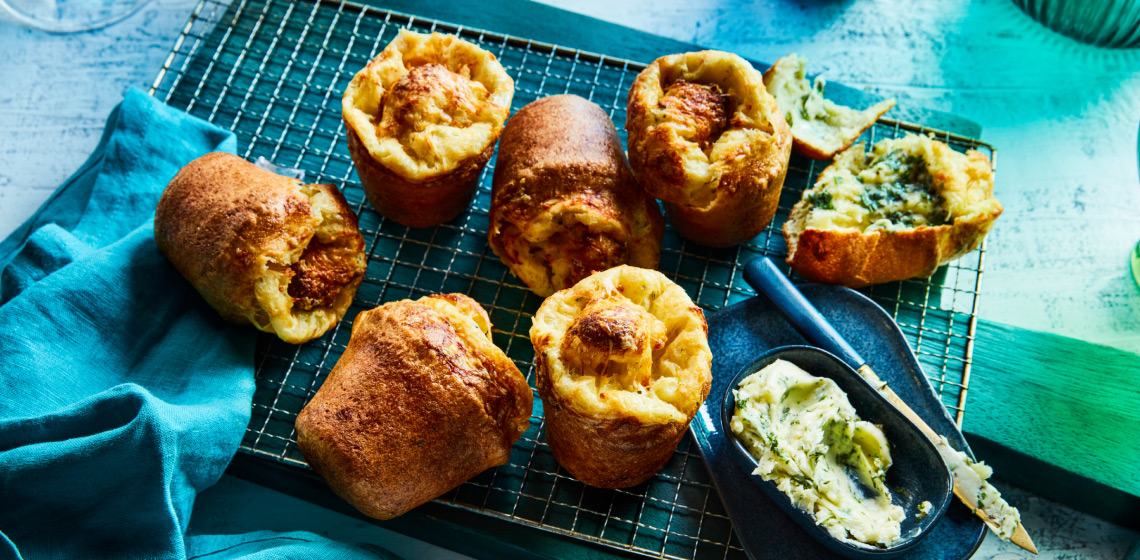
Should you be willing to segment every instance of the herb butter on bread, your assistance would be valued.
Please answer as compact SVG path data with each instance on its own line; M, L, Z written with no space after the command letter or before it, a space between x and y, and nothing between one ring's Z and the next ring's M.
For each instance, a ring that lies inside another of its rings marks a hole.
M783 228L788 247L788 264L806 280L856 287L931 275L941 265L978 248L1003 208L993 194L993 172L988 157L974 149L964 154L926 136L907 134L904 138L881 140L868 153L860 143L840 154L796 204Z
M793 148L799 154L812 159L825 160L833 158L835 154L847 148L880 117L895 105L895 99L884 100L862 111L837 104L823 97L825 82L820 76L810 83L806 76L806 60L793 53L780 59L762 75L764 84L770 94L775 97L793 136Z

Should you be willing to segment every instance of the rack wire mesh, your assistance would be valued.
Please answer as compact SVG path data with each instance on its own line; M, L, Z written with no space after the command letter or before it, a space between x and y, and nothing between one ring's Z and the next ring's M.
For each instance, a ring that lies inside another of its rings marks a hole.
M301 468L308 468L296 445L293 423L297 413L317 390L346 346L355 314L385 302L440 292L464 292L480 302L492 316L494 339L534 385L533 350L526 331L541 299L527 290L491 252L486 241L493 158L469 212L436 228L411 229L384 219L368 205L349 158L340 111L340 98L351 77L403 28L454 33L494 53L517 82L513 111L546 94L573 93L590 99L607 110L624 140L626 92L642 64L342 1L325 0L202 0L195 8L150 90L165 102L237 133L241 155L306 170L312 181L337 184L358 214L369 252L366 277L347 316L324 337L295 347L266 334L259 339L252 417L240 449L243 453ZM586 487L558 467L544 440L541 402L537 398L529 429L513 448L508 464L483 473L439 499L447 504L641 555L664 558L742 557L743 553L694 443L686 436L668 465L647 483L620 491ZM896 318L943 403L961 424L965 406L984 253L983 249L941 268L933 277L886 284L863 290ZM822 165L793 155L777 215L766 231L744 246L714 250L686 242L668 227L659 267L709 313L755 295L742 278L742 265L757 255L784 256L787 248L778 228ZM958 150L977 149L993 157L993 148L979 141L883 118L862 139L870 142L911 132L932 134Z

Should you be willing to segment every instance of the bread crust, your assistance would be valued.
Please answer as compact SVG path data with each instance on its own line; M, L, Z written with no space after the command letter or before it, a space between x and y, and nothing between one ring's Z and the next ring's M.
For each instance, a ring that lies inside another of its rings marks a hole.
M536 313L530 336L536 350L536 385L543 402L547 441L560 465L585 484L605 488L620 488L638 485L652 476L669 461L691 420L707 396L711 385L711 354L707 342L707 324L700 309L694 305L682 289L657 272L622 265L593 275L547 299Z
M629 160L636 177L649 194L662 200L669 218L683 236L704 246L723 247L745 242L762 232L775 214L792 147L792 136L774 98L764 89L762 77L747 61L735 55L717 51L704 51L660 57L638 75L629 93L626 128L629 135ZM707 108L708 96L671 96L670 88L687 83L715 89L727 97L728 105L723 122L708 123L708 119L720 117L721 111Z
M441 495L479 473L509 461L511 447L528 428L533 398L531 390L517 366L489 339L490 324L485 311L473 299L461 294L443 294L385 304L356 316L349 344L322 386L296 418L298 446L313 469L324 478L336 493L369 517L391 519Z
M188 163L170 182L156 207L154 233L157 244L175 267L226 320L241 324L252 324L295 344L320 336L344 314L363 277L366 266L363 239L358 230L357 219L341 193L331 184L311 185L264 170L236 156L215 151ZM330 295L326 313L295 329L275 328L272 319L282 320L293 311L288 304L285 309L268 309L255 292L269 270L284 269L299 261L311 242L330 248L323 256L337 265L339 278L349 277L336 295ZM318 198L328 207L314 213L313 203Z
M795 205L783 229L789 252L787 262L796 272L809 281L857 287L932 275L938 267L978 248L1002 211L1001 205L992 197L993 175L989 160L984 154L972 150L965 154L957 153L941 142L931 141L936 155L946 170L936 178L944 192L950 190L962 192L974 191L968 212L952 216L952 223L934 226L921 226L898 230L878 229L859 231L853 228L833 229L819 229L804 226L812 206L802 200ZM843 164L839 159L820 174L824 178Z
M605 111L595 104L575 95L557 95L540 99L518 110L504 129L494 176L488 240L493 251L537 294L544 297L571 286L593 272L626 263L645 268L657 268L665 222L655 203L638 185L628 165L615 128Z

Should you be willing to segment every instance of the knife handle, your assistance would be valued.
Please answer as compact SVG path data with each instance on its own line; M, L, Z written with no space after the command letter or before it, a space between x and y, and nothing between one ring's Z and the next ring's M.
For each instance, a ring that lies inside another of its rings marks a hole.
M834 354L855 370L866 364L863 359L775 265L768 257L760 256L749 262L744 268L744 278L756 291L768 297L787 320L809 343Z

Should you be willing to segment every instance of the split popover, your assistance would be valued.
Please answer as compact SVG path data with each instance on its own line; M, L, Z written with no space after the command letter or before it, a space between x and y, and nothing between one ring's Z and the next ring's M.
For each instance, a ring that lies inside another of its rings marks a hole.
M776 99L792 133L794 150L801 155L815 160L830 160L839 152L847 148L868 128L896 104L894 99L884 100L862 111L840 105L823 97L825 82L818 76L812 84L806 77L806 60L793 53L780 59L762 74L767 89Z
M702 312L682 289L659 272L624 265L594 274L546 299L535 315L530 337L536 351L536 381L545 412L546 439L557 461L581 482L595 487L616 488L634 486L648 479L668 462L688 425L710 391L712 355L707 342L707 326Z
M655 203L637 184L627 162L616 129L605 111L595 104L575 95L554 95L526 105L513 116L503 132L494 178L488 238L491 248L532 291L544 297L571 286L592 273L625 263L644 268L657 268L665 223Z
M666 211L681 235L704 246L723 247L745 242L763 231L776 211L792 147L792 135L774 99L764 87L762 76L747 61L734 54L717 51L702 51L660 57L638 75L629 93L626 128L629 136L628 149L631 166L643 188L651 195L664 201Z
M455 36L436 33L428 35L401 30L396 38L352 79L342 99L342 113L347 129L349 151L370 203L385 217L411 227L426 227L446 222L465 210L476 191L481 172L490 157L509 112L515 85L493 54Z
M232 322L252 324L260 330L275 333L285 342L300 343L321 336L344 315L362 281L366 267L365 243L358 229L356 216L336 187L330 184L308 184L267 171L234 155L218 152L202 156L183 167L167 186L156 208L154 231L157 245L179 271L223 318Z
M907 134L904 138L881 140L867 154L860 143L841 153L832 164L822 171L813 187L805 191L783 228L789 254L787 263L806 280L856 287L934 274L937 267L978 248L1003 208L993 194L993 173L988 157L975 150L962 154L943 143L922 135Z
M474 300L462 294L445 294L388 303L357 315L348 345L322 386L296 418L297 444L307 461L335 492L366 515L382 519L393 518L444 493L486 469L507 463L511 447L528 428L533 400L531 389L515 364L491 341L491 326L486 311Z

